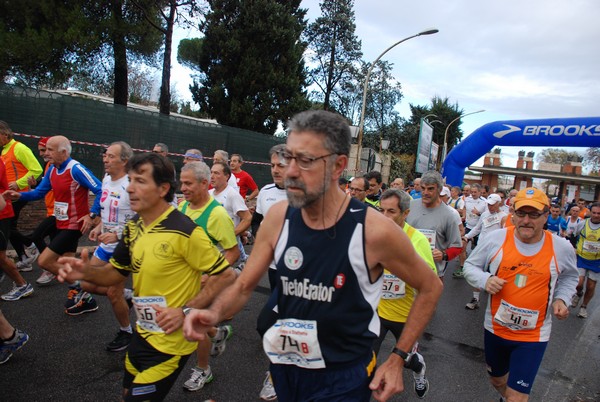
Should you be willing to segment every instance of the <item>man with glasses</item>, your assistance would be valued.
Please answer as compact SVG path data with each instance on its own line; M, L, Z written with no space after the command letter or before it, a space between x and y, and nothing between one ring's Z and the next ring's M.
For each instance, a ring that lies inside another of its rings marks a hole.
M514 200L514 227L492 231L471 254L464 266L465 279L473 286L484 289L489 294L484 323L484 346L486 363L491 383L507 401L527 401L550 336L552 313L559 319L566 319L569 314L568 306L577 284L577 272L575 256L570 245L558 237L543 229L548 214L550 203L547 196L540 190L533 188L526 188L518 192Z
M264 332L263 345L272 363L270 371L279 400L344 400L369 401L373 390L375 399L384 400L403 389L402 368L410 351L430 319L442 290L442 285L428 265L419 257L401 228L389 219L348 196L336 184L347 166L350 152L350 130L345 118L331 112L314 110L297 114L289 123L290 130L285 150L279 155L286 165L285 182L288 201L274 205L264 219L252 253L241 276L216 299L208 309L191 311L186 319L184 333L190 339L201 339L209 327L242 309L273 259L277 267L277 287L268 305L277 307L278 319L258 328ZM376 308L381 294L383 266L418 291L403 332L390 357L374 372L376 362L372 347L380 328Z
M366 194L369 187L369 183L365 177L358 177L353 179L350 183L350 187L349 188L351 197L356 199L364 204L377 209L374 205L366 201Z

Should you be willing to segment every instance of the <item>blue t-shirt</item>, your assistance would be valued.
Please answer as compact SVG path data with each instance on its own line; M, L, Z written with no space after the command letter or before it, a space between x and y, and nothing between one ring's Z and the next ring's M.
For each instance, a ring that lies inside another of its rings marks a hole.
M418 199L422 198L422 195L420 191L417 191L413 189L413 190L410 191L410 195L412 198L413 199Z
M552 218L552 215L549 215L547 221L547 229L553 233L555 234L559 234L561 228L566 229L566 220L561 216L560 216L556 219Z

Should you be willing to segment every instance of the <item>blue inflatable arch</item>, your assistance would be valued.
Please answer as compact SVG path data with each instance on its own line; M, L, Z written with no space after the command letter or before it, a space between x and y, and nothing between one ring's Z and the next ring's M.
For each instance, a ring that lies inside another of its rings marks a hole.
M499 121L486 124L476 130L452 149L443 162L442 173L449 185L462 187L465 169L496 146L551 147L600 147L600 117L581 117L577 118L566 118L544 119Z

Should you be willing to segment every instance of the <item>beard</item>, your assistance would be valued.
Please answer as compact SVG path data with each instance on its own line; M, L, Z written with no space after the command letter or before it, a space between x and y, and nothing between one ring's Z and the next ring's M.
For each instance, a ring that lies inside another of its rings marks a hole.
M286 179L285 182L286 192L289 205L295 208L304 208L313 204L321 198L326 192L330 186L331 171L326 171L323 186L316 190L311 192L307 191L305 183L299 180L291 179ZM303 194L299 194L295 192L286 191L288 187L293 187L302 190Z

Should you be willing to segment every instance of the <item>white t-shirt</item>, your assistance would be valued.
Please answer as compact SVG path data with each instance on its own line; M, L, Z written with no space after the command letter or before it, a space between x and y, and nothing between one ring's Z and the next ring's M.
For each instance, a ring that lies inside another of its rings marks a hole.
M241 211L248 211L248 208L244 200L239 193L239 191L228 185L221 193L217 194L214 188L209 190L210 195L212 195L220 204L224 206L234 223L234 227L237 227L241 220L237 213Z
M102 228L103 233L111 232L116 233L121 237L125 223L135 215L130 206L129 193L126 191L129 184L129 177L126 175L115 181L112 180L111 176L107 175L103 178L102 185L102 193L100 201L101 211L100 215L103 227ZM113 252L117 244L115 243L106 245L101 243L101 247L108 252Z
M479 221L480 216L487 208L486 206L487 204L485 199L481 197L475 199L471 196L465 199L466 220L465 223L467 228L471 229L475 227ZM479 211L479 215L472 213L472 211L474 208Z
M283 200L287 200L287 195L285 189L277 187L274 183L266 185L261 189L257 198L256 212L264 216L266 215L271 206L278 202Z

